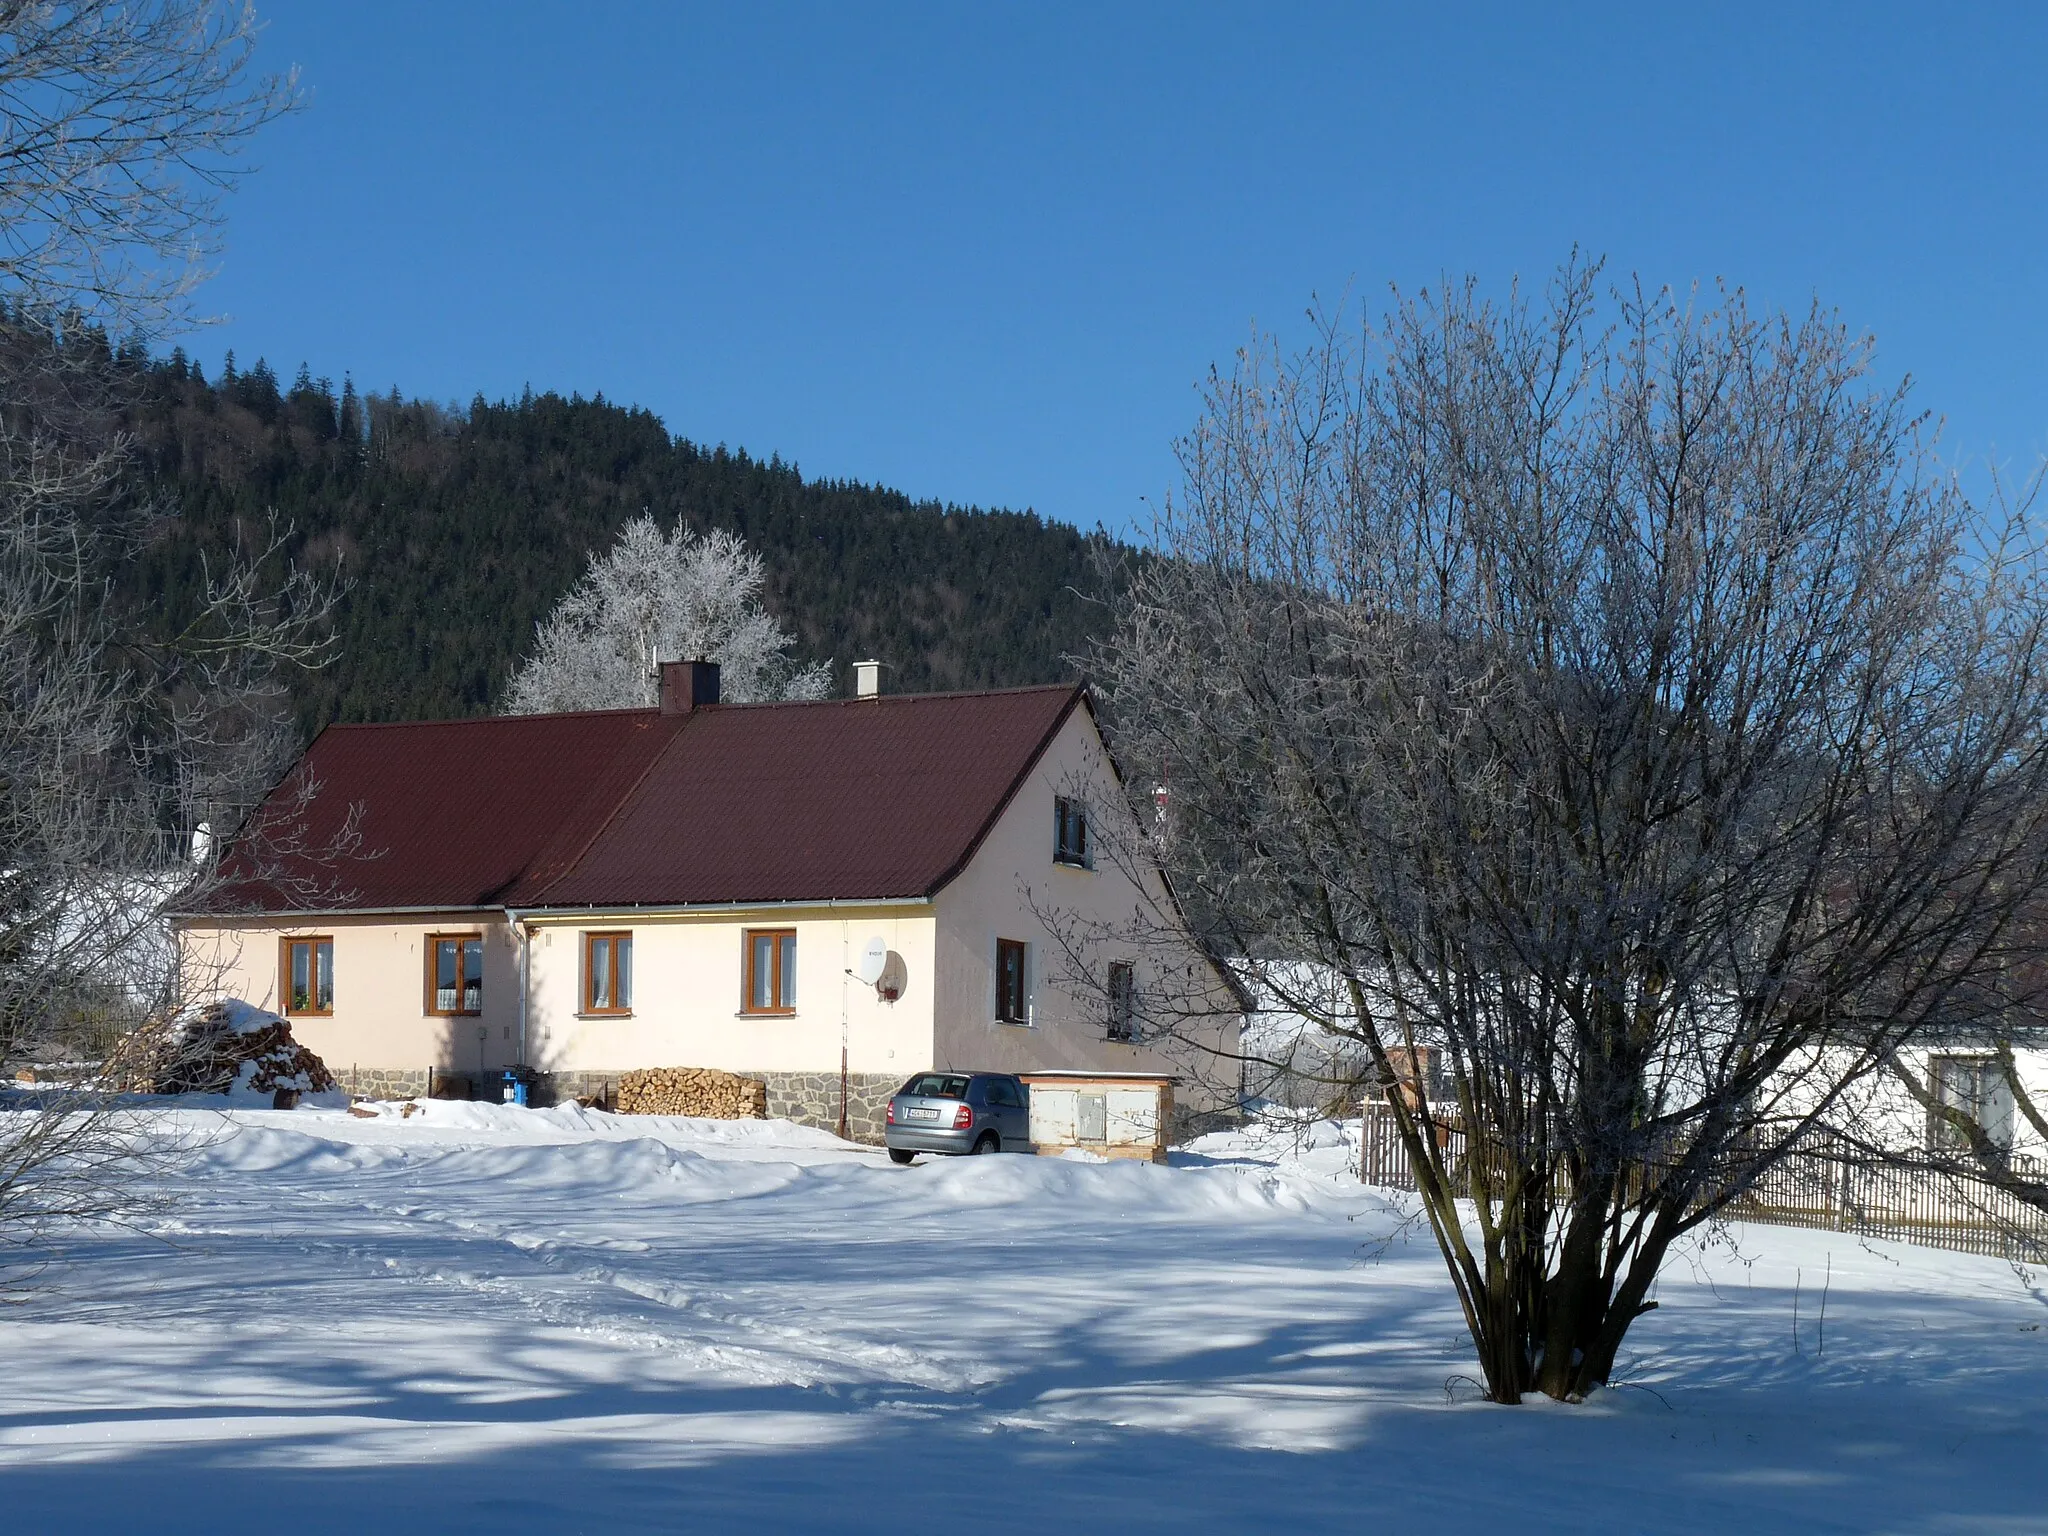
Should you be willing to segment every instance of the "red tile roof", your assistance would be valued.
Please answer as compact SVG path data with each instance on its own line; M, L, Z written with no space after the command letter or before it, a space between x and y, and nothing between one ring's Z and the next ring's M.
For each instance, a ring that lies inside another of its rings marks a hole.
M639 710L326 729L225 860L223 888L207 907L245 911L688 905L930 896L958 872L1084 692L1074 686L804 703L708 706L686 716ZM329 864L319 856L356 816L358 853ZM306 781L319 786L308 803L294 793Z

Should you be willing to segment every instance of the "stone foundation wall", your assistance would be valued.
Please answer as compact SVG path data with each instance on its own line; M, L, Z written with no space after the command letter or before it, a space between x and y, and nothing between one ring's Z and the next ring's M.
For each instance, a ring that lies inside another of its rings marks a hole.
M839 1118L841 1086L838 1071L815 1073L772 1072L742 1074L763 1079L767 1084L768 1113L771 1118L782 1118L836 1132ZM850 1140L879 1145L883 1139L887 1103L903 1080L901 1075L850 1073L846 1080L847 1133Z
M768 1116L837 1132L841 1082L837 1071L811 1073L739 1070L736 1075L765 1082ZM849 1140L879 1145L882 1141L887 1103L903 1079L898 1075L851 1073L847 1080L847 1125ZM537 1107L584 1097L609 1097L625 1069L544 1074L533 1085L530 1102ZM499 1098L502 1085L495 1079L479 1090L483 1097Z
M840 1078L837 1071L810 1073L782 1072L742 1072L737 1075L765 1081L768 1116L837 1132L840 1102ZM903 1079L902 1074L851 1073L847 1079L847 1129L850 1140L879 1145L883 1139L887 1103ZM589 1097L609 1100L626 1069L536 1074L529 1091L529 1105L539 1108ZM388 1100L427 1096L429 1076L425 1070L350 1068L336 1074L343 1088L356 1097ZM502 1072L442 1072L433 1072L435 1094L501 1102L503 1090Z
M840 1076L835 1072L744 1072L739 1075L765 1081L768 1115L834 1132L838 1127ZM884 1137L886 1105L904 1076L854 1073L848 1075L847 1131L850 1140L878 1146ZM538 1108L589 1097L609 1102L625 1069L537 1074L529 1089L529 1104ZM392 1101L427 1096L429 1073L425 1070L351 1067L335 1073L340 1086L354 1097ZM462 1073L433 1071L436 1095L502 1102L503 1072ZM1176 1103L1169 1126L1170 1140L1176 1144L1208 1131L1232 1127L1243 1122L1238 1111L1195 1111Z
M339 1085L353 1097L378 1100L399 1100L426 1096L429 1072L425 1069L370 1068L354 1066L336 1069L330 1066Z
M615 1093L622 1071L599 1072L535 1073L529 1080L529 1107L542 1108L586 1098L609 1098ZM432 1075L434 1097L484 1101L494 1103L504 1102L504 1070L458 1072L436 1069ZM424 1074L415 1074L418 1096L424 1096ZM404 1073L374 1074L393 1079L404 1079ZM367 1086L373 1074L366 1070L361 1074ZM410 1094L393 1094L389 1097L414 1096ZM342 1075L343 1086L347 1087L347 1075Z
M353 1097L386 1101L431 1097L503 1101L503 1069L481 1073L440 1070L349 1067L334 1072L339 1086ZM529 1102L537 1108L600 1092L607 1085L615 1088L619 1073L594 1074L570 1073L566 1074L537 1074L531 1085Z
M579 1071L542 1074L533 1086L530 1101L539 1107L557 1103L568 1103L588 1097L608 1105L615 1101L619 1081L627 1069L600 1071Z

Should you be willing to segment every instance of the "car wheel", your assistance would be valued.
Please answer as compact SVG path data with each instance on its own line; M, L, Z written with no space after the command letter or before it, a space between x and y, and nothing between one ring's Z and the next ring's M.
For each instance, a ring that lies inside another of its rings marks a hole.
M994 1133L989 1133L980 1138L972 1149L974 1154L993 1154L1000 1151L1000 1140Z
M910 1149L888 1148L888 1155L892 1162L902 1166L912 1163L916 1153Z

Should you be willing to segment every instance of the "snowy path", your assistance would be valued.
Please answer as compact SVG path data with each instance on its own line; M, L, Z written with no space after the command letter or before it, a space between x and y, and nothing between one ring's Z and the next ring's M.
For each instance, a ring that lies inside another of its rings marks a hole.
M1473 1399L1465 1340L1427 1237L1401 1235L1399 1209L1344 1176L1344 1149L1214 1137L1172 1169L1007 1157L898 1167L809 1131L436 1104L421 1118L356 1120L336 1112L239 1113L182 1179L177 1219L157 1234L96 1237L0 1324L0 1532L821 1531L1471 1530L2048 1532L2048 1292L2000 1263L1805 1232L1754 1228L1673 1268L1625 1372L1638 1385L1579 1408L1496 1409ZM1831 1264L1823 1354L1817 1316L1822 1276Z

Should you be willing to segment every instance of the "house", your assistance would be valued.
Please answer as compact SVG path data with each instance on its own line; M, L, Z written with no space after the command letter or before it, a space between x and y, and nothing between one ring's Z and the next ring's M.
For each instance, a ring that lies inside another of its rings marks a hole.
M1882 1062L1863 1049L1834 1043L1795 1055L1750 1096L1750 1108L1776 1125L1772 1138L1802 1117L1814 1116L1817 1131L1843 1134L1867 1146L1902 1155L1934 1153L1960 1158L1969 1147L1943 1109L1957 1111L1978 1125L2001 1154L2048 1171L2048 1028L2038 1023L2048 1005L2048 969L2028 973L2030 986L2012 1001L2002 1029L1981 1023L1923 1027ZM1230 962L1246 1002L1240 1030L1244 1099L1318 1110L1344 1098L1371 1106L1396 1090L1411 1102L1438 1105L1443 1116L1456 1116L1453 1058L1443 1031L1428 1021L1411 990L1405 1011L1413 1036L1383 1035L1394 1084L1385 1084L1361 1045L1342 1030L1325 1030L1321 1020L1345 1021L1353 1006L1345 976L1327 964L1302 960L1241 958ZM1644 1066L1643 1099L1662 1111L1673 1101L1689 1104L1701 1088L1687 1064L1699 1042L1674 1029L1671 1041ZM1369 967L1359 973L1369 997L1384 1002L1385 973ZM1733 1008L1726 1005L1699 1014L1715 1032L1725 1028ZM2012 1055L2010 1081L1998 1054L2001 1039ZM1909 1082L1931 1097L1936 1108L1923 1103Z
M715 664L664 663L657 708L326 728L228 851L209 896L175 918L189 996L231 995L278 1010L347 1084L377 1095L421 1094L433 1073L466 1076L493 1095L506 1068L528 1068L558 1093L588 1093L635 1067L710 1066L766 1080L771 1113L836 1127L844 1098L850 1131L877 1138L887 1097L911 1072L927 1069L1173 1071L1172 1053L1137 1022L1152 967L1219 989L1207 1047L1234 1049L1230 994L1191 941L1124 953L1111 935L1136 912L1173 912L1162 880L1094 856L1105 832L1136 828L1083 686L883 696L866 666L855 698L797 703L721 704Z
M1939 1105L1974 1121L2001 1152L2048 1169L2048 1139L2041 1134L2037 1117L2048 1113L2048 1042L2039 1026L2022 1026L2007 1032L2015 1079L2009 1081L1997 1056L1998 1036L1988 1030L1964 1028L1928 1034L1896 1052L1897 1066ZM1962 1154L1967 1143L1947 1119L1919 1101L1895 1073L1878 1070L1848 1092L1826 1118L1865 1141L1893 1151Z

